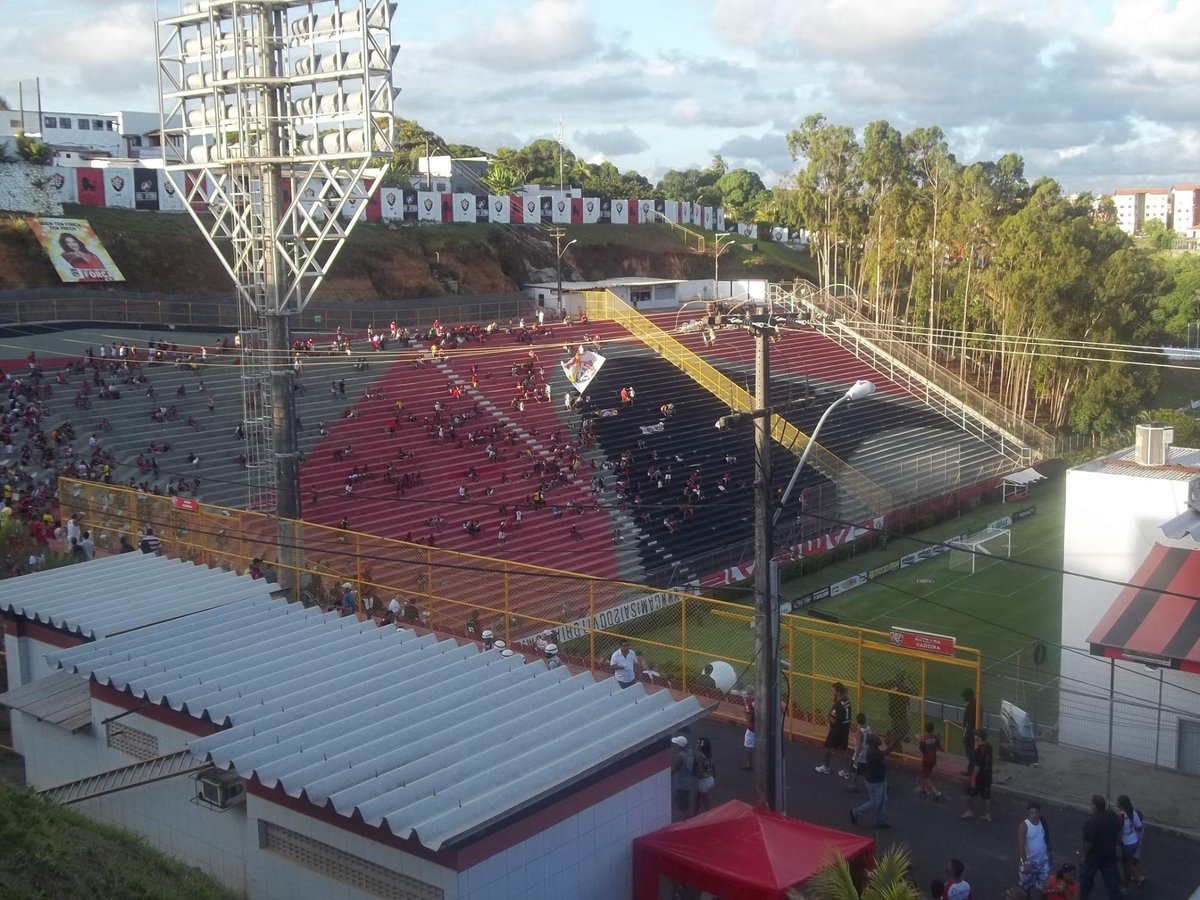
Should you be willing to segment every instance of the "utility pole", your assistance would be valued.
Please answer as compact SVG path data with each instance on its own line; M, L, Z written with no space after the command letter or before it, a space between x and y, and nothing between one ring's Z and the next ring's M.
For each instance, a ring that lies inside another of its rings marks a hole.
M755 802L773 811L783 813L782 744L778 616L771 582L773 546L770 379L769 348L773 330L767 317L749 325L756 340L755 372L756 388L754 417L755 441L755 528L754 532L755 664L755 723L754 776Z

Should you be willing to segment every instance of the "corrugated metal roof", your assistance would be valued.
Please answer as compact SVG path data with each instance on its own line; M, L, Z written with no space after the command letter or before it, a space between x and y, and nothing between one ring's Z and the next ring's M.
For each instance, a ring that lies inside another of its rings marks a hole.
M98 558L88 562L36 572L0 582L0 609L89 638L107 636L248 598L267 598L276 586L268 582L174 559L133 552Z
M55 659L66 668L151 701L232 727L190 744L194 754L271 786L437 849L499 821L621 758L649 745L706 712L694 697L677 700L669 691L648 692L641 686L622 691L613 678L603 679L481 650L476 646L357 621L277 601L245 601L61 652Z
M0 705L20 710L73 733L91 725L91 705L88 681L78 675L66 672L56 672L44 678L0 694Z

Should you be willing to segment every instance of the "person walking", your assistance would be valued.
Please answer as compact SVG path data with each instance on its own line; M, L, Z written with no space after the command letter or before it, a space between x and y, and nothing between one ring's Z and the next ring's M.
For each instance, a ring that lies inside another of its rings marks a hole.
M849 792L858 792L858 778L866 775L866 759L870 736L873 732L865 713L859 712L856 718L858 728L855 748L851 759L849 783L845 789Z
M925 727L925 732L919 742L921 762L919 791L922 795L931 797L936 802L940 802L943 798L943 794L936 788L931 779L937 763L937 753L941 748L940 740L934 732L934 722L926 722Z
M1122 824L1121 839L1121 865L1123 886L1126 894L1135 883L1139 886L1144 882L1144 878L1138 876L1137 870L1140 859L1140 847L1145 825L1140 811L1135 810L1128 795L1120 795L1117 801L1118 813Z
M746 751L746 763L742 766L742 770L753 770L756 744L755 719L755 699L753 694L746 694L743 699L745 718L744 747Z
M969 769L972 773L967 795L967 810L959 817L963 819L976 819L975 801L977 797L982 803L982 820L991 822L990 809L990 792L993 768L993 748L987 740L988 735L986 729L979 729L974 733L975 749L970 758Z
M715 783L715 766L713 761L711 741L706 737L701 737L698 743L698 749L695 758L696 792L692 814L697 815L702 807L706 812L711 809L710 795Z
M1025 891L1041 890L1049 880L1051 847L1048 825L1041 815L1040 805L1036 802L1030 802L1027 807L1027 817L1018 825L1017 838L1019 859L1018 874L1018 885Z
M1119 860L1122 825L1117 813L1107 807L1106 799L1098 794L1092 796L1092 813L1084 823L1082 832L1083 846L1079 854L1082 860L1079 897L1083 900L1089 899L1097 874L1102 878L1109 900L1118 900L1122 897Z
M830 765L834 751L844 752L848 749L849 735L852 718L852 704L844 685L839 682L833 685L833 701L828 715L829 729L824 743L825 751L824 764L815 767L815 771L820 774L831 774L833 770ZM842 772L843 776L848 778L850 773Z
M614 672L617 681L622 689L632 686L637 678L638 659L636 654L630 647L629 639L622 639L617 650L612 655L610 659L610 666Z
M962 744L967 767L962 774L969 777L972 772L971 762L975 745L974 736L977 720L977 704L974 690L968 687L963 689L961 696L964 701L964 707L961 722L963 729Z
M883 743L879 735L871 734L868 741L865 776L868 798L863 804L850 810L850 819L854 825L858 825L860 816L873 811L875 816L874 825L876 829L887 829L891 827L888 821L888 794L886 776L886 757L893 751Z
M687 818L692 812L692 793L696 786L694 749L690 748L687 737L679 735L672 738L671 743L675 746L676 751L672 764L671 777L676 809L680 818Z

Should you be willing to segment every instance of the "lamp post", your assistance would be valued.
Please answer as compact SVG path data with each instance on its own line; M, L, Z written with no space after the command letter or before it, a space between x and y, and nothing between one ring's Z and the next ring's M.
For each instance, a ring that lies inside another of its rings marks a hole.
M808 459L821 429L833 410L845 402L864 398L875 392L875 385L871 381L859 380L824 411L812 433L775 512L771 515L771 426L769 342L773 329L766 323L753 327L757 338L756 367L755 452L756 465L754 594L755 598L755 657L757 661L755 682L756 742L754 753L756 802L774 811L785 813L782 740L782 698L780 684L780 617L778 565L774 557L774 529Z
M721 254L728 246L734 242L734 237L731 233L725 232L717 232L715 235L714 250L714 299L717 299L719 278L719 259ZM722 238L729 239L722 244Z
M564 246L560 246L561 238L566 234L560 229L556 229L553 233L556 245L557 300L559 317L562 316L564 309L562 294L562 262L563 256L572 244L576 243L578 239L573 239Z

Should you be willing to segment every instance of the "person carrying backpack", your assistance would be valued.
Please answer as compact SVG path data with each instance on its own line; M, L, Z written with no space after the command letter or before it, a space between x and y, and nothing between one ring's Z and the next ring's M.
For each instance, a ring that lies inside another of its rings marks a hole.
M715 767L713 763L711 741L705 737L699 739L697 751L695 755L693 771L696 782L696 794L692 814L697 815L702 806L705 811L711 809L710 800L710 794L715 782Z
M1141 844L1144 831L1144 820L1140 810L1135 810L1128 795L1119 795L1117 802L1118 813L1121 823L1121 863L1122 883L1126 893L1134 883L1140 887L1146 879L1138 874L1141 851Z

